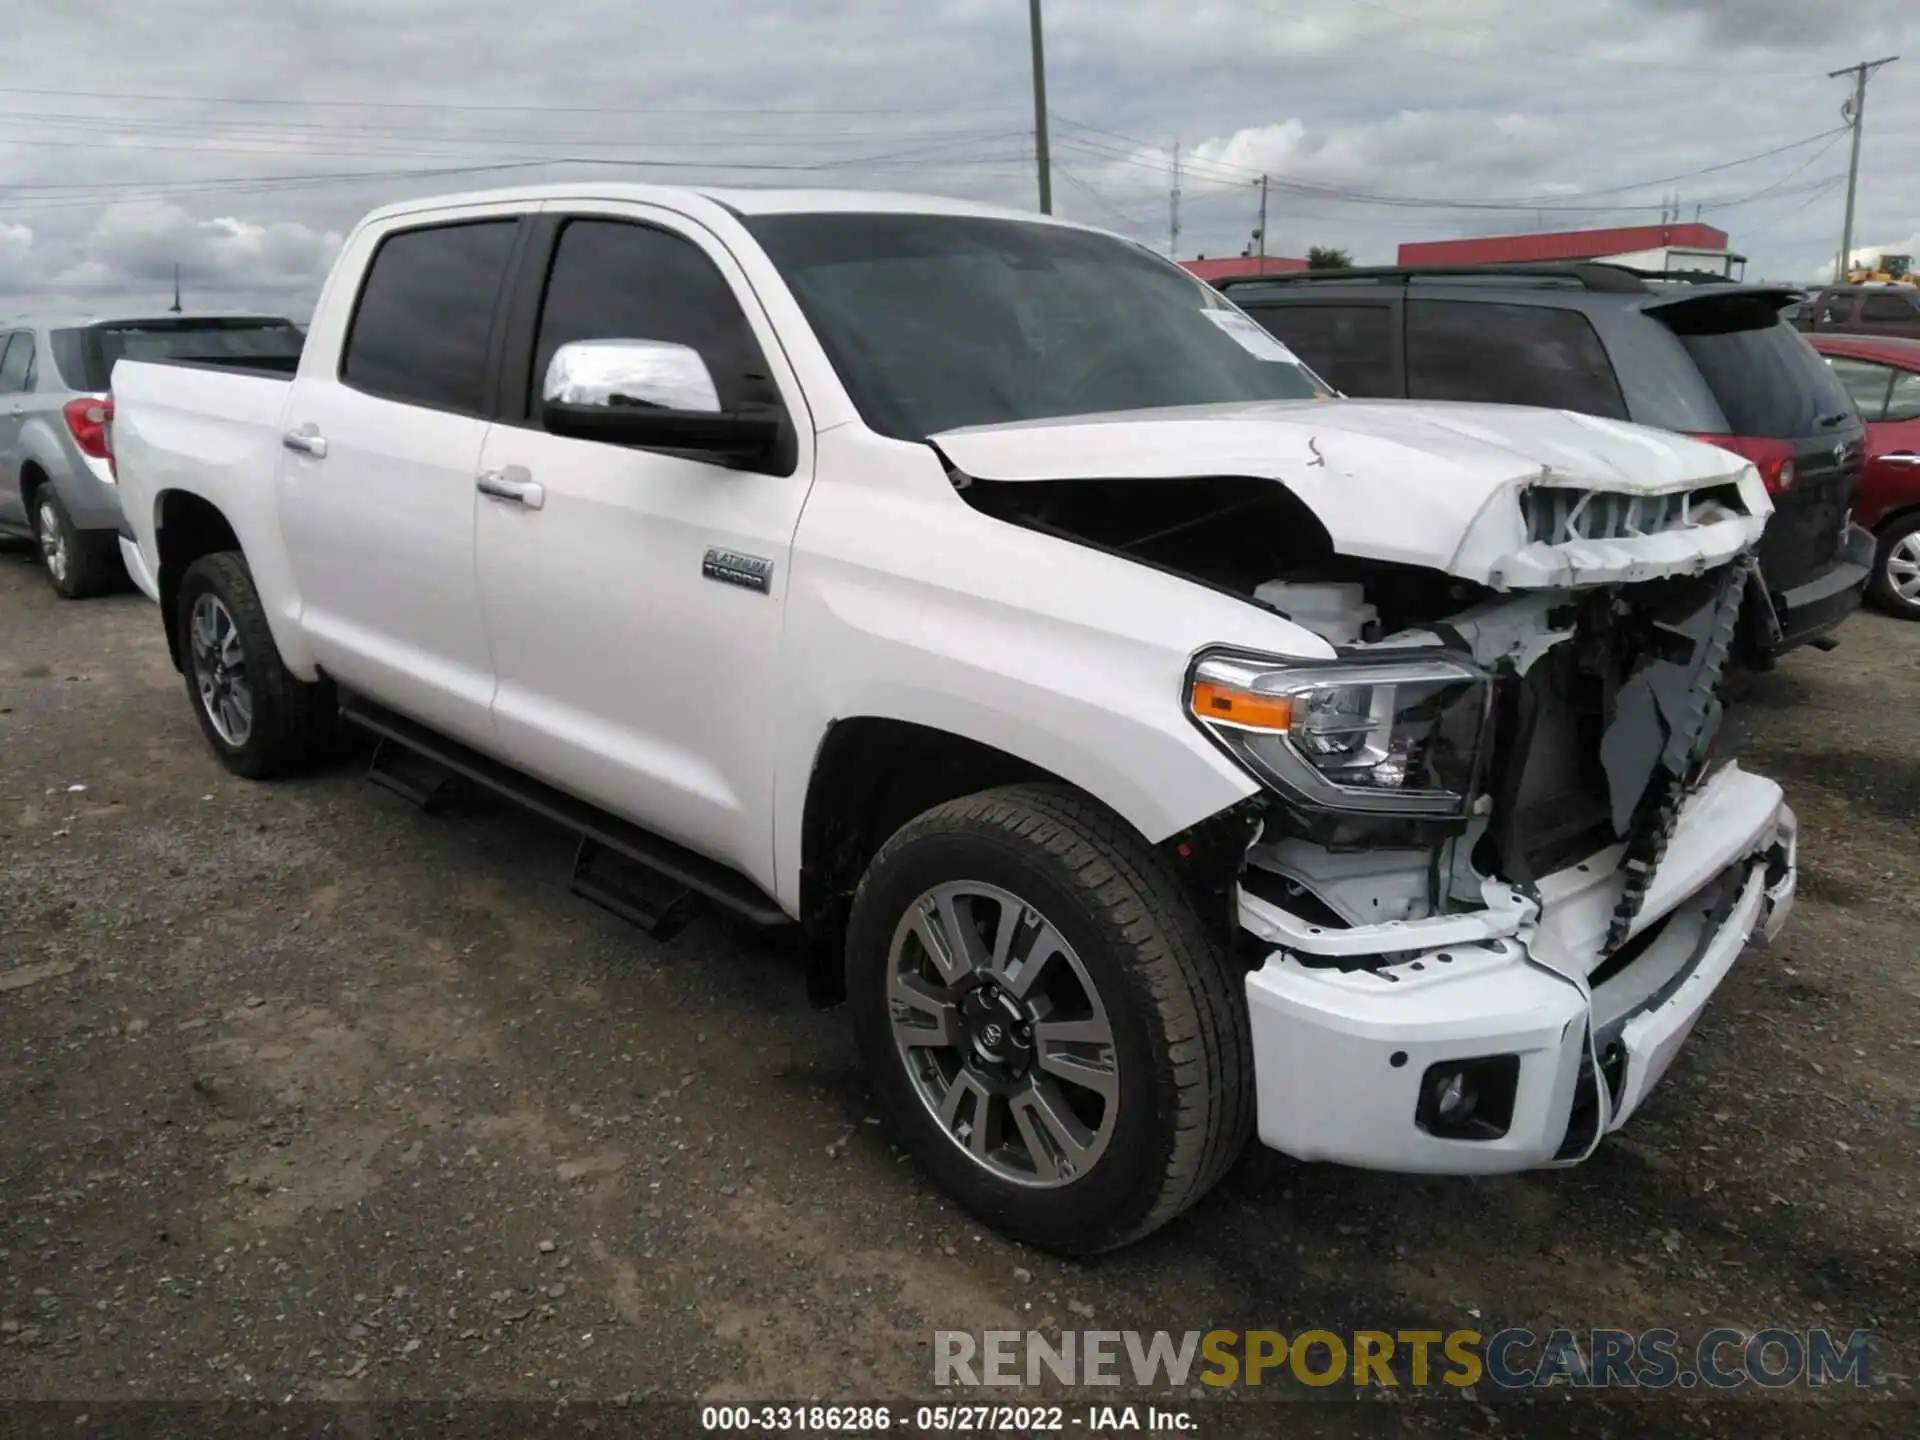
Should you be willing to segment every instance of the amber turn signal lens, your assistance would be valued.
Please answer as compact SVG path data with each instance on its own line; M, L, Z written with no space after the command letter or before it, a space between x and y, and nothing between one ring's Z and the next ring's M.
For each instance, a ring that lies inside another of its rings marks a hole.
M1194 683L1189 706L1196 718L1259 729L1284 731L1290 728L1293 712L1292 697L1257 693L1201 680Z

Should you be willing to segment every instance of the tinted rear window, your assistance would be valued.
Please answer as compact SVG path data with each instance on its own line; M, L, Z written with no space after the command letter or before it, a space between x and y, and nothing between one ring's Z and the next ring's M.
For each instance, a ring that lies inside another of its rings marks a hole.
M1729 433L1756 438L1808 438L1855 410L1847 393L1803 335L1780 321L1776 305L1761 297L1725 296L1699 299L1653 309L1649 313L1667 325L1688 352L1726 417Z
M1294 304L1249 307L1249 313L1341 392L1356 397L1396 397L1392 362L1394 309L1384 305Z
M1436 300L1409 300L1406 307L1407 386L1411 398L1502 403L1565 409L1610 418L1627 419L1627 407L1605 349L1587 318L1576 310L1539 306Z
M102 391L109 386L113 366L121 357L136 360L237 360L299 357L303 337L289 321L273 318L199 318L108 323L52 331L51 344L57 370L69 389Z
M482 412L490 331L495 304L505 276L518 221L505 219L400 231L385 237L372 259L343 355L339 377L351 387L385 398L476 416Z

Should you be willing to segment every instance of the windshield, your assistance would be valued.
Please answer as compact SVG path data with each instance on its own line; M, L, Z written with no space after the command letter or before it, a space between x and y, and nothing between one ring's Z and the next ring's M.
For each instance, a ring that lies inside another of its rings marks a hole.
M1289 352L1202 282L1125 241L1059 226L990 218L919 214L849 213L749 217L745 222L782 273L868 426L885 435L913 442L956 427L1155 407L1313 397L1324 388Z

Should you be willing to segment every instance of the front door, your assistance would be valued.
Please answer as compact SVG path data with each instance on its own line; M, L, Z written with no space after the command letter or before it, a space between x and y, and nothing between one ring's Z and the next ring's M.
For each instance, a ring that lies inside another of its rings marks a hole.
M1920 504L1920 371L1892 370L1880 417L1868 424L1868 457L1861 487L1862 509L1870 502L1876 515Z
M504 396L480 466L519 498L483 494L476 524L478 573L498 682L493 715L500 750L512 763L746 873L773 890L771 806L775 674L792 540L811 476L812 436L797 388L737 264L713 236L686 219L638 206L546 218L522 274L540 294L530 365L507 358L505 373L525 377L526 396ZM797 431L795 457L757 472L700 458L547 434L539 418L540 381L556 348L569 341L616 338L677 342L699 351L725 407L775 386Z
M289 399L280 486L282 527L302 606L301 622L321 666L345 685L450 734L484 745L490 740L493 673L474 569L475 482L486 434L486 388L493 317L508 271L519 221L510 215L391 232L377 242L355 312L343 328L314 334Z

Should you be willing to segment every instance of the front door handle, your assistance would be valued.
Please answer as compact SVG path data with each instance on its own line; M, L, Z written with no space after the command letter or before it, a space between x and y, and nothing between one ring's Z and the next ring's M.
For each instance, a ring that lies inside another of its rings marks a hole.
M327 441L310 427L303 427L302 429L286 432L282 438L283 445L286 449L307 455L315 459L324 459L327 453Z
M1910 467L1920 465L1920 455L1913 452L1890 452L1879 457L1885 464Z
M476 490L490 498L516 504L532 511L544 507L544 487L531 479L530 473L523 466L511 465L501 470L482 472L476 479Z

